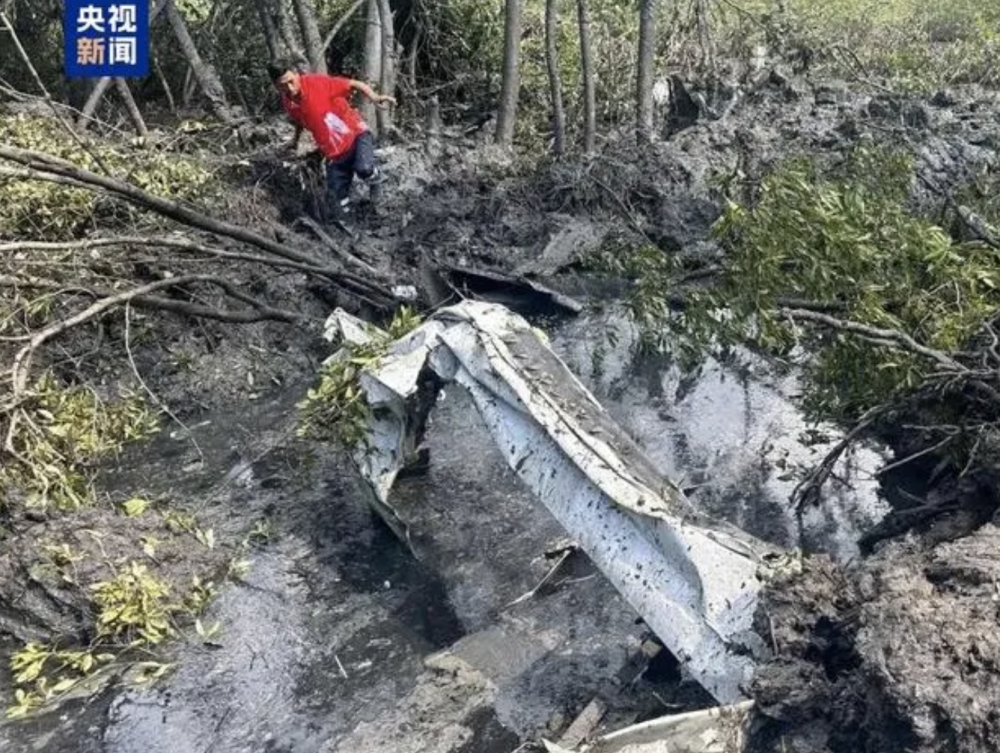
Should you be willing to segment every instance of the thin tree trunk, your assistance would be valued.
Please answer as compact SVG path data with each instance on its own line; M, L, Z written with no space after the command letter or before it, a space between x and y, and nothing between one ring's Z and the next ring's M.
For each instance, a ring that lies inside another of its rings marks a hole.
M193 70L189 64L185 70L185 75L181 90L181 100L183 109L188 111L192 99L197 90L197 84L193 74Z
M102 77L95 82L77 121L77 127L82 130L86 129L92 120L99 104L112 82L112 77ZM166 4L167 0L155 0L150 10L149 19L150 26L164 9Z
M636 97L637 137L640 142L650 142L653 134L653 78L655 58L656 16L656 0L641 0L638 59L637 64L637 86Z
M425 117L425 129L427 138L426 147L427 153L434 157L436 157L440 150L440 143L441 123L439 97L435 94L430 97L426 104Z
M138 135L144 139L148 138L148 131L142 115L136 103L125 78L117 77L114 81L116 88L131 119L136 129Z
M565 134L565 119L562 88L560 76L557 45L558 25L558 13L557 0L546 0L545 17L546 59L552 104L553 132L553 152L557 155L564 154Z
M416 93L417 89L417 78L416 74L419 51L424 29L422 19L418 17L415 30L407 58L407 84L411 93Z
M177 8L174 0L167 0L166 14L182 52L187 60L202 92L207 99L213 112L225 123L233 119L228 106L224 88L218 75L213 66L202 59L182 15Z
M369 0L368 4L365 37L363 77L366 83L376 86L381 79L382 57L381 43L382 39L378 4L378 0ZM376 123L375 108L368 100L364 98L361 107L364 118L370 125Z
M516 122L520 80L519 79L519 57L523 23L523 0L505 0L504 54L501 91L496 130L496 142L503 147L510 147L512 143Z
M77 127L81 130L85 130L92 121L98 106L104 95L112 83L112 77L106 76L98 79L95 83L83 107L77 120Z
M282 39L289 54L301 58L305 59L305 55L302 48L297 39L294 28L290 22L286 0L276 0L277 6L278 28Z
M348 9L334 25L323 40L323 51L324 57L330 45L337 34L350 19L368 0L355 0Z
M172 90L159 62L159 58L151 48L150 54L152 62L157 75L166 96L171 112L177 114L177 108L175 99Z
M590 25L589 10L587 0L577 0L577 4L580 44L582 82L583 86L584 112L584 150L586 154L592 154L595 148L596 132L596 99L591 48Z
M695 10L700 52L700 57L699 64L703 72L710 72L714 74L714 52L709 27L708 8L705 0L695 0Z
M310 64L313 71L326 74L327 69L322 40L319 30L314 7L311 0L293 0L293 4Z
M391 7L390 0L377 0L379 13L380 27L381 60L379 84L380 93L392 96L395 92L396 76L396 48L394 28L394 17ZM387 134L392 126L392 113L388 108L379 108L376 112L378 124L378 131L380 135Z
M267 0L255 0L255 5L263 31L265 42L270 57L273 61L281 56L281 47L279 33L275 24L269 8Z

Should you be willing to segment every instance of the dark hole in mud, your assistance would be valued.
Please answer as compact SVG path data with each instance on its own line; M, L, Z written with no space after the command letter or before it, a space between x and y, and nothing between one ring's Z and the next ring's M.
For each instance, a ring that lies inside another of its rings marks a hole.
M388 587L405 594L403 600L393 611L395 616L436 648L447 647L466 633L450 602L446 586L441 578L413 557L388 526L376 515L372 514L369 535L364 537L347 536L340 540L337 547L336 558L340 563L341 578L355 590L370 593L384 590Z
M679 683L682 678L680 663L672 653L663 648L650 660L643 674L643 679L651 683L661 683L668 684Z
M823 615L818 621L813 632L814 641L807 649L805 653L806 660L823 666L827 678L831 681L836 681L841 675L856 669L859 665L859 661L852 649L852 642L849 636L845 634L845 626L841 623L836 622Z
M468 718L467 723L474 733L472 738L453 753L509 753L517 748L521 741L519 737L502 725L493 709L485 708L476 712Z

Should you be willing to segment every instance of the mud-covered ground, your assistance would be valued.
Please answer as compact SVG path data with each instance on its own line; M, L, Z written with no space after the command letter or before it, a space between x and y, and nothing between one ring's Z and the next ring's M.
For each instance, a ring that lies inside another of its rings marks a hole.
M257 296L309 317L301 326L267 323L238 327L173 320L150 322L152 336L134 344L135 367L185 427L171 423L148 451L129 455L105 477L103 506L68 518L56 514L13 520L0 563L0 633L11 647L18 641L86 634L86 602L25 557L38 539L72 542L78 551L101 554L89 568L138 556L140 535L163 539L159 563L172 583L187 584L195 573L223 584L215 608L224 629L217 641L189 637L177 647L178 669L160 690L136 692L112 685L99 702L0 731L6 750L101 751L262 750L508 751L544 733L555 738L594 695L604 697L617 724L709 702L668 663L639 682L642 632L634 614L579 555L560 589L514 607L504 607L543 577L559 532L496 462L471 470L454 438L474 431L451 407L438 424L431 475L408 486L429 541L424 560L414 560L366 510L356 482L323 448L294 441L294 405L327 351L321 321L341 299L298 274L230 264L222 268ZM562 352L579 372L591 370L595 388L665 470L682 475L709 509L779 543L832 552L837 560L813 559L799 581L777 587L761 611L778 653L753 690L768 717L753 743L760 751L993 751L1000 741L1000 660L995 527L950 542L948 530L965 532L990 521L996 508L989 481L957 490L951 517L933 519L914 537L874 545L874 555L857 560L856 539L877 526L881 513L870 482L843 491L838 514L819 519L802 542L779 498L773 469L716 483L737 456L706 439L700 451L689 446L712 416L724 425L731 395L710 390L692 403L691 386L644 377L598 347L605 321L582 332L595 341L581 350L568 338ZM919 155L915 199L926 207L943 207L945 193L998 163L1000 96L973 88L922 98L861 94L838 82L813 85L776 70L763 86L731 103L711 102L720 119L707 114L640 155L614 134L594 161L509 163L455 129L429 151L423 143L389 145L382 153L389 179L377 216L361 207L359 240L336 239L400 285L412 285L434 306L487 288L451 289L435 268L479 268L535 278L579 297L593 309L620 296L621 288L587 276L580 262L607 240L641 232L668 252L712 257L709 227L720 212L712 181L737 174L751 182L780 159L799 154L837 157L860 140L910 145ZM264 152L222 166L234 189L222 199L227 217L328 254L317 241L287 228L302 209L297 167ZM191 532L165 528L162 517L125 518L107 503L140 491L196 517L201 530L211 528L219 544L202 546ZM111 361L91 366L93 379L111 394L131 374ZM793 431L780 420L745 433L743 464L757 452L756 440ZM234 556L253 564L242 585L223 581ZM531 310L537 298L494 285L491 294ZM245 552L237 547L263 520L272 534ZM741 411L763 410L747 391ZM770 463L761 440L758 469ZM670 434L681 415L686 431Z

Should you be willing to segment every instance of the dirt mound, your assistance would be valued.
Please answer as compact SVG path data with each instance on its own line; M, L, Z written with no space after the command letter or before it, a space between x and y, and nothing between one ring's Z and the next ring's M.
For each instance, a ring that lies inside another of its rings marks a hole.
M774 585L758 613L763 634L772 634L777 658L761 669L753 690L761 711L776 722L759 730L752 750L815 753L883 753L992 752L1000 747L1000 528L991 523L969 537L927 549L911 540L893 542L875 555L846 572L822 557L810 559L802 576Z

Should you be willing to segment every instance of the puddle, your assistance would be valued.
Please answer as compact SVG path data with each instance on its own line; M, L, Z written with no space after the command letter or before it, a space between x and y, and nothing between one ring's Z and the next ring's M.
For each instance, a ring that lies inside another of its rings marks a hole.
M799 387L794 376L780 376L762 360L744 353L744 367L724 366L713 360L706 361L696 379L685 375L665 357L634 360L631 353L637 334L618 308L610 306L600 313L589 312L559 329L553 337L553 347L664 472L686 489L693 502L709 513L734 524L760 538L785 547L801 547L807 551L825 551L843 562L859 555L858 539L887 513L890 505L880 497L880 485L875 473L884 461L884 449L866 445L845 455L825 490L824 506L807 511L801 529L788 501L800 477L796 472L816 464L843 433L831 426L814 426L806 422L792 400ZM603 333L616 332L617 342L608 345Z

